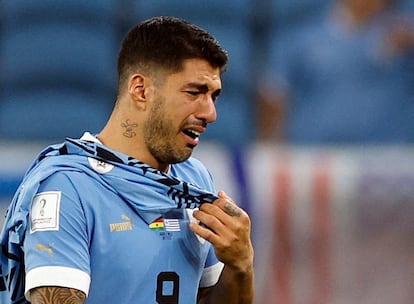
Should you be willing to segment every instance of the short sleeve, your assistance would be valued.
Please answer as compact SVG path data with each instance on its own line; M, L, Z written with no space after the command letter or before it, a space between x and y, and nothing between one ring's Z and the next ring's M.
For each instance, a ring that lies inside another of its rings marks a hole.
M219 279L224 266L224 264L218 260L215 254L213 246L211 246L206 260L204 271L203 271L200 283L200 287L209 287L213 286L217 283Z
M42 286L56 286L74 288L88 294L90 281L89 252L89 241L87 229L87 223L81 202L70 178L63 172L57 172L41 183L38 193L33 200L30 212L30 218L24 242L26 277L26 297L28 297L30 289Z

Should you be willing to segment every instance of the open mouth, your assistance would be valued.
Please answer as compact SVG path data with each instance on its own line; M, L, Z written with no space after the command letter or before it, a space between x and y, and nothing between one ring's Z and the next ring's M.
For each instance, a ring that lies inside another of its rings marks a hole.
M185 129L184 131L183 129L183 133L192 138L195 139L199 138L199 137L201 133L194 130L189 129Z

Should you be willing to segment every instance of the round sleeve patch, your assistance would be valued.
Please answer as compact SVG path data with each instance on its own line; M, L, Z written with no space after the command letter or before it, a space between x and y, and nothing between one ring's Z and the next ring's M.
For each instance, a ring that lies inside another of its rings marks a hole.
M30 233L33 233L37 231L59 231L59 215L61 196L61 191L49 191L47 192L43 192L38 194L34 197L31 209L30 216Z

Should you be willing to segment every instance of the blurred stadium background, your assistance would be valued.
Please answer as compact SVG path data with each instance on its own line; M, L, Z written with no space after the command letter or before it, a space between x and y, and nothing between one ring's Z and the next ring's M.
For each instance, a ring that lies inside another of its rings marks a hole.
M66 137L78 137L85 131L98 132L109 115L116 96L116 55L122 36L135 23L153 15L172 15L184 18L212 32L230 53L230 68L224 76L224 90L218 104L219 120L212 126L195 153L212 171L219 189L225 189L251 214L256 255L257 303L293 304L412 303L414 275L414 151L412 143L369 145L293 145L258 141L255 137L256 122L254 99L256 81L265 67L271 29L281 24L289 27L313 19L330 0L232 0L228 1L138 0L40 0L2 0L0 4L0 225L3 220L8 205L25 171L37 153L48 144L62 141ZM413 8L412 0L406 0L402 4Z

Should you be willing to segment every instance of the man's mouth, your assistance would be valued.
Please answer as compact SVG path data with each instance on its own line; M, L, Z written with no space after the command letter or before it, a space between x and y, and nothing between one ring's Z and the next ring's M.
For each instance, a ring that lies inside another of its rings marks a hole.
M185 129L184 131L183 129L183 133L190 137L194 139L198 139L201 133L197 131L189 129Z

